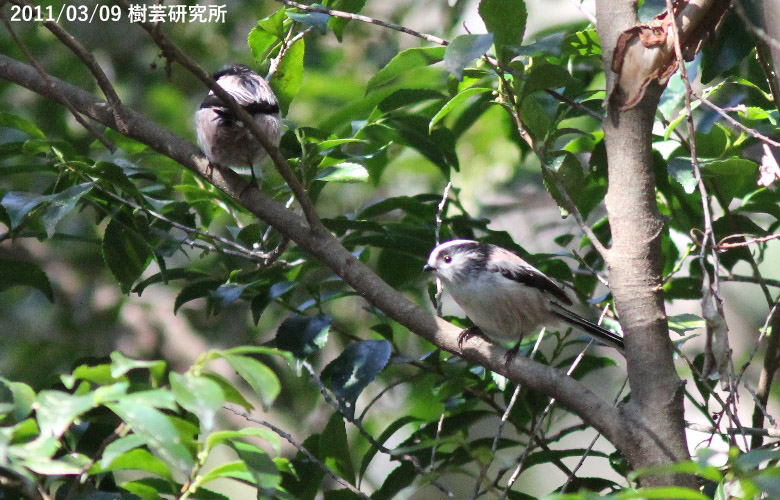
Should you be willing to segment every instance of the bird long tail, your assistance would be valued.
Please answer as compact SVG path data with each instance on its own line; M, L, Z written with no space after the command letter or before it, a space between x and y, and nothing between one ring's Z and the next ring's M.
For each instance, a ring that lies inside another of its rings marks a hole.
M621 351L624 351L624 344L623 337L616 333L601 327L594 323L585 319L571 311L552 301L552 306L551 313L569 324L580 328L588 334L598 340Z

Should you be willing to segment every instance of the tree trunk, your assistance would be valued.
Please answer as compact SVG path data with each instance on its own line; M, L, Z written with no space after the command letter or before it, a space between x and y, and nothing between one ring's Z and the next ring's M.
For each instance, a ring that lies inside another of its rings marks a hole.
M624 112L611 105L604 122L609 184L606 200L612 238L608 261L610 286L626 339L626 350L631 399L621 410L641 424L626 437L636 446L626 457L634 469L670 463L689 459L683 419L683 383L677 375L673 361L673 347L669 337L662 290L662 260L661 239L663 221L656 205L651 136L654 117L662 89L656 84L650 84L638 106ZM611 71L613 54L619 35L636 24L635 2L628 0L597 0L597 28L601 43L607 82L607 97L615 84L615 74ZM675 485L696 487L692 476L660 474L644 478L643 485Z

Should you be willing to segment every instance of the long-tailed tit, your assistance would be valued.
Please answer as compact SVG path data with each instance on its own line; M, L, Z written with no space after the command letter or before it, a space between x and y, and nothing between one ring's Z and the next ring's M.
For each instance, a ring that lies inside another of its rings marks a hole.
M266 157L267 153L260 143L244 125L213 92L209 93L196 112L195 119L197 142L212 165L223 167L238 166L249 167L254 182L257 182L253 165ZM281 138L282 126L279 105L276 97L266 80L246 66L237 64L225 67L214 75L215 81L244 109L252 116L271 144L278 146Z
M577 327L600 341L622 350L624 346L622 336L605 329L561 306L573 304L562 289L543 273L513 253L499 247L470 240L453 240L436 246L422 270L435 272L454 299L481 332L491 339L502 342L516 342L516 349L523 337L543 325L563 322ZM459 346L475 332L465 329L459 337Z

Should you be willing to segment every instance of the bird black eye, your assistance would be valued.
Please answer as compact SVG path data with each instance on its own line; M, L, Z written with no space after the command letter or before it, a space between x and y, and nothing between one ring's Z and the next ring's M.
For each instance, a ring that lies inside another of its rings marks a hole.
M443 257L443 261L448 264L452 262L452 258L449 254L445 254Z

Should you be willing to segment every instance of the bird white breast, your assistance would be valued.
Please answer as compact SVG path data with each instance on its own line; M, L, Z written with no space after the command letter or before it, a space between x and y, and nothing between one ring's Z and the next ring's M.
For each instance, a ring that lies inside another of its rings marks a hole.
M502 342L516 342L539 327L548 316L549 300L544 292L521 284L503 277L500 273L486 272L477 279L443 282L450 293L466 314L485 335L494 340Z

